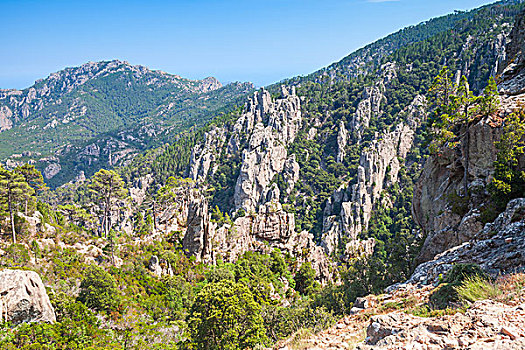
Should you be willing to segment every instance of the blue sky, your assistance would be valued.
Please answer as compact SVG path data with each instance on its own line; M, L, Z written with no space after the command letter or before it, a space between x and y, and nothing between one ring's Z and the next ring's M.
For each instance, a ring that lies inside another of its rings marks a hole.
M195 79L214 76L223 82L238 81L250 81L259 86L297 75L307 74L340 59L356 49L406 26L458 10L470 9L492 2L479 0L282 0L201 0L143 1L127 0L107 1L47 0L43 1L13 0L0 0L0 88L26 88L36 80L66 67L79 65L88 61L119 59Z

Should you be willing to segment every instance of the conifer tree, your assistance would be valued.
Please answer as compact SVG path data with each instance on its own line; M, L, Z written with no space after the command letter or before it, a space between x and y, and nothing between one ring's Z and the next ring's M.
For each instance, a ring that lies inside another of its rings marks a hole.
M111 213L119 208L116 206L119 200L125 199L127 195L122 178L115 171L102 169L94 174L89 185L89 190L93 193L102 214L104 234L107 239L111 229Z
M0 168L0 192L2 203L2 205L6 207L8 214L12 233L13 243L14 245L16 242L16 232L14 220L15 212L20 203L29 198L34 194L34 190L29 186L22 175L14 171L10 171L2 168Z
M496 83L494 78L490 77L488 84L485 88L483 92L483 96L482 96L480 101L481 106L480 111L483 115L490 115L494 113L498 110L500 102L498 96L498 91Z
M36 169L34 165L25 164L14 169L15 172L23 176L28 185L32 188L37 196L45 192L48 188L44 181L43 177L40 171ZM28 214L28 206L30 197L26 197L25 206L24 210L26 215Z

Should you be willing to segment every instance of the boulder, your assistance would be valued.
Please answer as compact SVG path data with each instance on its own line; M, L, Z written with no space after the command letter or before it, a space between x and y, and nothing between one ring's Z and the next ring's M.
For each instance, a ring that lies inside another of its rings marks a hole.
M0 271L0 313L2 320L6 320L14 325L17 325L24 322L56 322L55 314L44 286L40 277L35 271L7 270Z

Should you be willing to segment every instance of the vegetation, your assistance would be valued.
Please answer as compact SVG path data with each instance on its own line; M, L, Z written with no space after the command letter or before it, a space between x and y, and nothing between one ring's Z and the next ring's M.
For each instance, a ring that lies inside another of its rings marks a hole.
M112 276L102 268L92 264L86 271L83 279L80 285L80 293L78 299L80 301L90 308L101 311L114 311L118 305L117 294L118 296L116 282L113 276Z
M71 169L84 169L91 178L83 183L68 184L49 193L38 170L30 166L0 171L0 209L2 233L11 233L13 243L1 247L0 268L30 268L39 272L48 287L57 315L57 324L25 324L15 329L3 324L0 330L0 349L238 349L265 346L294 334L298 344L302 336L329 327L336 318L349 313L357 296L383 292L385 287L409 277L422 240L410 215L415 181L428 154L426 141L434 154L451 147L468 154L468 126L480 117L494 114L497 109L495 80L489 80L488 62L495 62L494 53L487 51L491 40L521 7L510 3L466 13L459 13L406 29L323 71L287 82L296 86L302 101L303 127L286 151L294 155L300 167L298 182L292 189L282 173L271 180L279 188L282 207L295 215L296 232L306 230L320 240L327 215L341 217L341 198L352 198L352 186L357 183L361 156L401 123L415 125L424 117L410 114L410 107L415 98L426 95L432 108L428 124L416 128L413 148L405 159L398 158L398 181L385 181L369 222L358 238L375 242L371 256L347 251L347 237L342 237L333 256L335 279L322 287L310 262L305 262L308 252L292 253L270 248L261 241L261 252L248 252L227 263L215 254L211 265L183 250L183 232L169 229L189 223L174 221L178 212L189 208L188 199L195 195L206 196L210 209L210 224L229 229L236 218L250 219L256 214L234 209L233 196L248 135L239 133L238 152L227 153L232 129L242 110L229 103L220 115L221 101L233 100L238 92L235 88L205 94L203 105L181 90L172 96L172 86L157 88L152 95L142 80L124 73L91 82L63 98L65 105L78 98L91 102L86 117L77 121L69 135L60 135L61 129L45 131L57 144L67 139L81 146L107 138L120 140L119 130L129 127L133 138L155 120L164 132L145 147L160 146L137 156L122 168L95 172L93 167L67 162ZM485 297L499 297L490 288L491 282L476 265L456 265L443 279L426 306L416 306L412 299L387 303L382 311L411 308L414 314L429 316L447 313L452 305ZM523 155L523 114L516 114L504 121L505 135L497 145L499 151L491 192L493 202L501 206L524 191L525 179L518 162ZM213 150L214 160L207 180L188 180L191 159L208 131L221 129L226 134L223 146ZM381 107L358 129L352 122L368 90L373 87L381 91ZM144 199L133 208L131 229L118 229L126 212L127 188L148 182L141 188ZM447 193L455 213L464 214L470 199L467 187L462 193ZM21 212L30 215L36 210L41 214L41 224L30 233ZM25 132L18 129L1 135L5 140L18 137L21 145L28 141ZM450 73L468 66L471 73L454 83ZM338 136L343 128L348 131L348 142L341 153ZM131 82L129 91L123 94L116 78ZM385 79L384 64L395 65L395 74ZM176 111L158 113L159 100L162 106L174 104ZM40 117L25 122L43 127L45 123ZM41 113L63 112L58 105ZM57 185L72 176L68 174L55 180ZM468 37L472 46L462 49ZM278 94L275 86L269 88L274 96ZM150 261L158 261L160 265L150 267ZM60 97L57 91L49 92L55 98ZM370 63L359 65L360 57ZM97 102L103 94L108 101Z
M525 146L524 135L525 137L525 112L522 110L521 112L512 114L505 119L501 138L496 144L496 148L498 149L497 158L494 164L494 178L490 184L489 189L494 201L501 211L511 199L522 197L525 192L525 173L519 165L519 158L524 154Z
M455 288L455 290L459 297L459 300L464 302L471 303L477 301L477 300L494 299L501 293L499 289L491 282L486 279L476 275L477 276L469 277L464 280L460 286Z
M480 279L485 280L488 278L478 265L472 264L456 264L447 274L440 284L440 286L431 294L429 302L432 309L444 309L454 305L454 303L459 303L460 299L460 295L458 293L465 281L471 281ZM462 290L467 291L467 288Z
M191 342L191 348L202 349L241 349L252 348L256 345L264 342L265 336L262 318L260 314L260 305L255 301L254 297L246 285L227 280L208 284L197 295L189 314L188 325Z

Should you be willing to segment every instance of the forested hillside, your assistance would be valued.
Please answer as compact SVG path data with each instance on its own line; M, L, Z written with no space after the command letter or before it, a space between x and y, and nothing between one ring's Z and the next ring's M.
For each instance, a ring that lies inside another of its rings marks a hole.
M136 155L148 149L160 146L176 137L178 132L202 125L218 114L230 111L232 106L254 87L248 83L234 83L224 86L212 77L199 81L193 81L160 71L153 71L141 66L132 66L128 62L115 61L88 63L80 67L69 68L53 74L24 90L0 90L0 158L7 159L7 165L12 166L30 161L43 171L47 182L54 187L72 180L83 172L85 176L90 176L100 168L121 165Z

